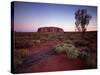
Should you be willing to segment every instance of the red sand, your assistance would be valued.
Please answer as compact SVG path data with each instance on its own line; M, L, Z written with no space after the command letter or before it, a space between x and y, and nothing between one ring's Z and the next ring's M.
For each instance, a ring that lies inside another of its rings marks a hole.
M23 70L23 72L31 72L29 73L34 72L42 72L55 71L60 71L69 70L73 70L84 69L84 65L85 65L84 61L83 61L79 59L69 59L63 54L59 54L57 55L52 57L47 59L48 60L43 60L41 63L34 65L29 68Z

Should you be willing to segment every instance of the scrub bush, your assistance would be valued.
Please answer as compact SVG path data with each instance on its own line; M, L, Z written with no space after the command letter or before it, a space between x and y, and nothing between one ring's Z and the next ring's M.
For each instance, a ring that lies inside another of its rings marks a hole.
M58 53L60 53L64 52L68 57L69 58L77 58L79 56L80 52L74 45L67 43L69 44L65 43L61 43L63 44L60 44L55 47L55 51Z

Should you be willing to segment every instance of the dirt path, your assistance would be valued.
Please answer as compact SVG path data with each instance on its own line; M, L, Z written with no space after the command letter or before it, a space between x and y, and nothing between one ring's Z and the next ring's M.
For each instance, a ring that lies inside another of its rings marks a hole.
M21 65L17 65L15 69L16 71L16 73L21 71L22 69L29 68L34 65L38 64L46 60L47 59L51 58L56 55L57 55L55 51L51 49L47 49L49 50L45 50L45 52L41 51L43 52L36 53L31 55L24 59L22 64Z
M84 62L82 60L78 59L71 59L67 58L64 54L58 54L53 50L49 48L49 49L43 51L36 54L33 54L23 60L23 64L19 65L15 68L15 73L26 73L37 72L41 72L56 71L71 70L82 69L84 68Z

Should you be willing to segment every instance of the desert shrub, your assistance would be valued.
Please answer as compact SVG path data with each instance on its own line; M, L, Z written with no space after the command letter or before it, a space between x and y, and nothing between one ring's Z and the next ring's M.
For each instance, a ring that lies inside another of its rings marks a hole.
M60 44L55 47L55 51L58 53L65 52L69 59L70 58L77 58L78 57L80 53L76 47L75 49L75 46L71 44L63 43L64 44Z
M63 44L58 44L60 45L55 46L55 51L58 53L64 52L66 48L65 47Z
M33 46L37 46L41 44L41 40L34 40L30 41L33 43Z
M87 55L85 60L86 62L87 68L96 68L97 66L97 60L95 56L90 53L87 54L89 55Z
M87 59L88 53L87 51L80 51L80 53L79 58L82 59Z
M87 46L89 45L89 42L84 40L76 40L75 39L74 44L76 47Z
M66 51L67 56L70 58L77 58L78 57L80 52L79 53L78 49L76 49L73 45L69 47Z
M80 51L79 57L80 59L85 61L87 69L88 68L96 68L97 64L96 56L95 53L91 53L90 51L82 50L84 51Z
M97 64L96 58L94 58L91 54L91 53L85 51L81 51L83 52L80 52L80 56L79 56L82 61L83 59L85 63L85 67L88 68L96 68Z
M19 40L15 41L15 48L19 48L17 49L24 48L29 48L33 46L33 42L29 40Z
M67 39L69 40L64 40L64 43L71 44L73 44L72 40Z
M17 49L19 50L14 50L14 65L22 64L23 63L23 59L29 55L29 51L26 49Z
M74 36L70 35L68 36L70 40L73 40L75 37L74 38L72 37Z
M39 39L43 42L45 42L49 39L47 37L43 36Z
M48 40L52 40L57 39L57 35L58 34L52 33L48 35Z
M64 42L64 37L65 36L61 35L57 37L58 40L62 42Z

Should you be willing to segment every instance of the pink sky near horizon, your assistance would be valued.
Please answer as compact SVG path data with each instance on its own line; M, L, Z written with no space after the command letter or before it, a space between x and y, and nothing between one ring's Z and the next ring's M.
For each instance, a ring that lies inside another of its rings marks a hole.
M59 25L61 24L57 25L41 25L43 26L39 25L29 25L25 24L23 25L19 24L14 26L14 30L16 31L16 28L18 32L19 31L19 33L22 28L24 30L22 31L21 32L27 31L25 32L37 32L38 28L43 27L57 27L61 28L66 32L76 31L75 30L75 25ZM97 31L97 25L88 25L87 27L87 31ZM18 29L19 29L19 30L18 30Z

